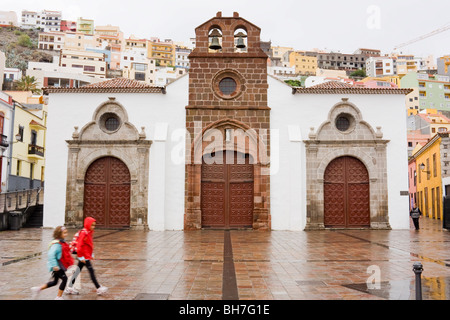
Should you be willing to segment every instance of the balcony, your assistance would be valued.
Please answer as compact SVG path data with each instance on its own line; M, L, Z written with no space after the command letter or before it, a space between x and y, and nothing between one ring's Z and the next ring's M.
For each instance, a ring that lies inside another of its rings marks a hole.
M43 147L31 144L29 144L28 147L28 157L30 158L39 159L43 159L44 157L44 149Z

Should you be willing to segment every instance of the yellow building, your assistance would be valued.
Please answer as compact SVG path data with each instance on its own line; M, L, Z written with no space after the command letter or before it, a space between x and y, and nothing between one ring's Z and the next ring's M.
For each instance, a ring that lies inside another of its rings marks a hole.
M47 113L46 104L35 104L27 105L16 103L14 114L14 136L16 139L12 144L12 153L10 161L10 172L8 182L8 191L28 189L35 189L43 186L44 182L45 160L45 144Z
M300 52L299 52L294 51L289 54L289 66L291 67L295 67L295 71L297 74L306 75L316 75L316 71L318 66L317 61L317 57L307 56L304 55Z
M441 148L442 138L448 138L448 133L438 133L421 148L414 153L413 156L416 160L417 184L417 195L418 205L424 216L436 219L443 219L443 207L442 198L443 194L442 185L441 160Z
M175 44L171 41L160 41L159 39L155 40L149 40L147 47L148 51L147 58L155 60L156 66L175 66L176 64L175 62L176 54L175 52L176 48Z
M418 70L414 55L410 54L400 54L396 56L397 72L398 75L405 75L411 72L417 72Z

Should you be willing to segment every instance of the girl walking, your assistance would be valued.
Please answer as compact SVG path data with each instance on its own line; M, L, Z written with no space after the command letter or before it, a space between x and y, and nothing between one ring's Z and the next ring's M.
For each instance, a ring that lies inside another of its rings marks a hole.
M67 288L65 292L68 294L78 294L78 292L73 288L76 278L85 265L89 272L91 279L95 286L97 290L97 294L100 295L106 292L109 289L100 285L96 279L95 272L91 260L93 260L93 248L94 250L93 241L93 234L95 227L96 223L95 219L91 217L87 217L84 222L84 229L80 233L77 242L77 250L78 267L69 283Z
M55 286L61 278L61 283L55 300L63 300L62 295L67 283L67 277L65 273L68 267L74 263L69 249L69 245L64 241L68 233L67 229L63 226L59 226L55 228L53 235L54 240L49 245L47 266L52 275L51 281L39 287L35 287L31 288L34 299L41 290Z

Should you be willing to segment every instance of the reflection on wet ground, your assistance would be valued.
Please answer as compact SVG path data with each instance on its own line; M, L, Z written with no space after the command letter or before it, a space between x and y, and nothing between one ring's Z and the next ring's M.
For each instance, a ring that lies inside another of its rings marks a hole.
M423 264L422 283L422 296L424 300L450 300L450 266L448 256L450 245L450 233L442 228L440 221L423 218L420 230L359 230L281 231L262 232L247 230L232 230L166 231L96 230L94 240L96 257L93 263L97 277L102 285L109 287L109 293L103 296L98 296L86 270L81 273L81 295L65 296L67 300L219 300L225 299L256 300L415 300L415 275L412 269L413 263L419 261ZM47 282L50 275L46 268L46 254L53 230L49 229L22 229L18 231L0 231L0 300L31 300L29 288ZM57 287L42 292L37 299L54 299ZM78 230L70 230L69 239Z
M367 283L353 284L345 284L342 286L379 297L388 300L416 300L416 280L400 280L394 281L387 281L381 282L378 286L374 285L368 285ZM433 278L421 277L421 287L422 293L421 298L424 300L448 300L450 296L450 277L435 277Z

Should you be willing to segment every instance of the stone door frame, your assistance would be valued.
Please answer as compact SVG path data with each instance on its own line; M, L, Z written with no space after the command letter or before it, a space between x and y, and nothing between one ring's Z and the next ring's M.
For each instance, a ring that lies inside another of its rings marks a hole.
M324 229L324 178L325 170L330 162L338 157L349 156L357 158L365 165L369 175L370 205L370 229L390 229L388 211L387 166L387 156L386 147L389 141L382 139L383 135L379 126L376 132L362 117L360 110L353 104L344 98L332 107L328 115L328 120L322 123L316 133L312 127L308 140L304 140L306 151L307 218L305 230ZM335 124L338 117L343 114L348 115L353 122L346 132L339 131Z
M185 201L185 207L184 230L197 230L202 228L201 191L201 179L202 159L204 154L212 152L209 150L222 151L235 151L250 155L254 161L253 165L254 169L254 189L253 229L264 230L270 230L270 218L268 206L269 200L261 194L267 192L269 178L269 163L266 149L266 145L262 143L256 131L245 124L234 119L227 118L212 123L207 126L195 137L188 151L190 160L186 165L187 183L186 181L187 193ZM219 141L214 138L214 130L220 131L222 137L226 137L225 129L234 129L238 132L244 132L248 142L244 147L234 142Z
M129 169L131 178L130 193L130 229L148 230L148 206L149 154L152 141L147 140L143 128L140 134L134 126L128 122L128 116L125 108L112 97L96 109L92 117L92 121L88 123L78 132L78 127L76 127L71 140L67 140L68 146L67 180L66 195L65 225L72 227L82 227L83 221L84 181L87 169L96 160L106 156L115 157L122 161ZM118 129L112 132L105 131L103 122L105 115L114 115L121 121Z

